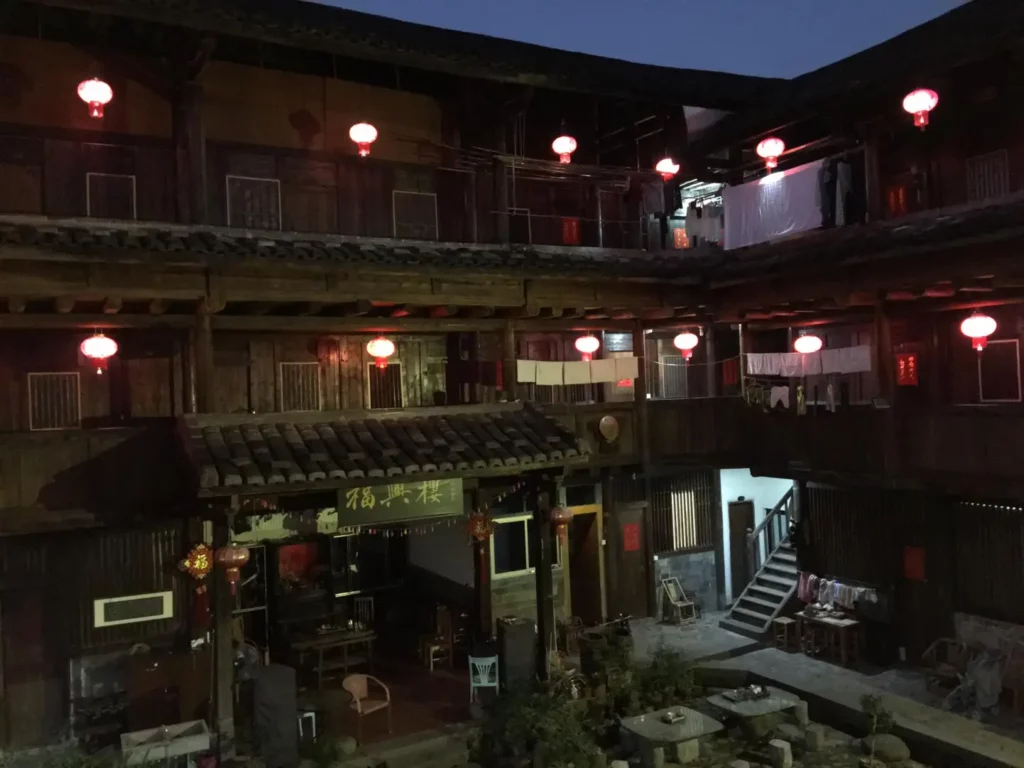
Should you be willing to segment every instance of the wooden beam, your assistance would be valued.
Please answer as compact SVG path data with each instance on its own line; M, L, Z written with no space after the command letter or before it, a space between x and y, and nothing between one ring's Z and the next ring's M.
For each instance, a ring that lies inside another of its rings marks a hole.
M415 310L408 305L397 305L391 310L390 315L393 318L401 318L411 316Z
M102 309L104 314L117 314L123 307L123 300L115 297L109 297L104 302Z
M21 298L12 297L7 300L8 311L12 313L21 313L25 311L26 305L26 301Z
M490 318L495 316L495 307L472 307L467 312L467 317L479 319L484 318Z
M168 306L168 302L157 299L149 302L148 309L149 313L153 315L163 315L167 310Z
M458 310L457 307L449 306L436 306L429 309L429 317L437 319L451 317L457 314Z
M74 309L76 302L74 298L64 297L60 297L54 301L54 307L56 312L64 314L70 313Z
M342 315L348 317L364 316L370 313L372 309L372 303L368 300L356 300L358 301L347 302L341 305Z
M302 304L301 304L297 311L298 316L306 316L317 315L324 311L326 305L319 302L307 302Z
M197 395L197 407L199 413L209 413L214 410L215 392L215 382L212 317L210 313L202 306L196 316L195 350Z

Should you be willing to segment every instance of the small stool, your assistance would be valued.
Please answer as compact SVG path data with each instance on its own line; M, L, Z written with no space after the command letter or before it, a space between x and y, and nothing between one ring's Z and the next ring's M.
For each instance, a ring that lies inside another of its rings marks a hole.
M316 721L316 711L300 711L298 715L298 728L300 741L304 738L304 721L308 720L310 725L311 737L315 741L317 736Z
M772 620L774 632L775 647L788 652L793 648L794 642L797 638L791 638L791 634L796 635L796 620L788 617L778 617Z

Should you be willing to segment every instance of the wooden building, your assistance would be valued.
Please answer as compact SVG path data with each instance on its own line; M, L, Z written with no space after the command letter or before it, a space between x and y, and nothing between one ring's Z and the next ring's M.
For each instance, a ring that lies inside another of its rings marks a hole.
M712 547L714 523L706 504L690 510L688 528L646 524L646 501L677 481L642 472L649 459L645 329L691 321L703 311L702 275L681 270L665 226L675 192L653 168L659 158L687 156L687 113L764 105L779 81L645 66L407 24L305 2L239 2L15 0L0 12L0 530L3 739L9 749L46 743L65 733L95 744L153 724L204 718L231 745L233 634L276 657L275 639L301 602L306 623L347 615L351 597L374 595L379 620L395 583L416 584L422 604L445 603L485 635L503 615L537 618L544 637L570 616L594 623L622 613L647 614L653 594L652 547ZM234 597L219 567L211 577L212 623L179 563L198 542L222 548L233 540L251 553ZM587 332L600 338L605 378L558 385L519 380L518 363L581 363L574 341ZM489 509L497 525L489 543L472 547L464 528L466 514ZM280 586L317 570L320 590L284 598L267 579L275 564ZM561 504L575 515L566 540L549 536L548 511ZM116 343L116 353L101 361L83 355L82 343L100 335ZM378 131L367 156L360 156L349 129L364 122ZM108 602L138 597L137 615L103 620ZM574 136L579 146L566 165L551 150L558 135ZM384 335L394 354L377 366L367 343ZM143 675L150 655L161 654L161 676ZM606 374L628 358L639 364L615 379ZM353 576L356 549L374 573ZM709 474L695 486L703 500L713 493ZM94 711L121 713L97 723Z
M1024 158L1019 90L1024 15L1019 3L977 0L869 50L797 78L783 88L774 107L736 111L692 141L690 162L704 183L727 184L722 193L727 236L722 246L697 246L689 256L705 277L705 317L717 346L727 337L732 345L711 359L742 357L741 385L725 393L722 371L690 370L689 379L717 382L719 389L649 404L651 462L720 468L749 468L751 475L797 485L760 523L730 531L726 508L721 545L750 566L733 587L729 625L755 634L766 629L795 590L798 569L881 590L893 597L892 611L872 629L878 658L916 661L931 643L985 625L1012 646L1024 620L1015 597L1024 585L1019 543L1024 533L1020 434L1022 299L1019 265ZM924 127L902 105L905 96L922 87L939 95ZM982 352L960 326L976 312L996 321ZM839 191L841 216L820 206L826 183L836 190L835 168L843 164L850 184ZM755 148L770 136L788 146L773 172ZM744 202L774 195L776 203L745 219ZM823 350L800 358L801 335ZM793 518L801 521L791 542L785 525ZM790 221L765 221L785 208ZM784 561L765 562L779 545ZM849 367L826 362L861 357ZM723 508L744 499L722 497ZM738 229L751 237L737 243Z

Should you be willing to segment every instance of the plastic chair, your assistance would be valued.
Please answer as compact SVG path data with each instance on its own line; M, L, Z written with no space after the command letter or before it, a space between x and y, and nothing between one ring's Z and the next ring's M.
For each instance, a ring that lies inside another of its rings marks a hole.
M498 657L478 657L468 656L469 668L470 696L471 705L476 699L476 693L477 689L492 688L497 692L499 690Z

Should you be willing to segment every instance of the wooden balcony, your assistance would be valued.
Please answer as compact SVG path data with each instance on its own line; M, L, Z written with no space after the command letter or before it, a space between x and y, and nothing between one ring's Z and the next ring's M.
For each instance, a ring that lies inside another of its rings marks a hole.
M694 400L658 401L650 403L652 452L655 461L751 467L757 474L822 479L838 476L875 483L933 487L953 492L982 492L990 496L1016 495L1024 491L1024 407L998 407L960 406L877 409L870 406L853 406L831 413L820 411L801 417L792 412L778 413L749 408L737 397Z

